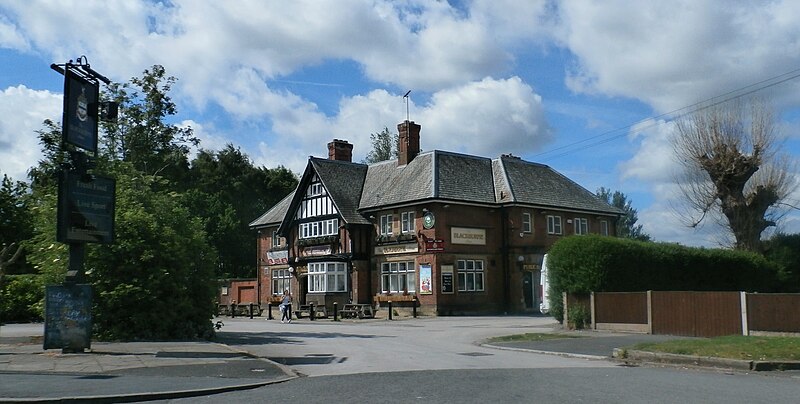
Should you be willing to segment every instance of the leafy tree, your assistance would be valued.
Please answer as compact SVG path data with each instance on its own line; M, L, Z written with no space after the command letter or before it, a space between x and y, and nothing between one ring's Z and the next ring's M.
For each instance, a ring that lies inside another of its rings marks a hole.
M189 188L185 194L185 203L197 215L205 219L205 227L211 244L216 247L219 255L218 277L252 277L257 266L256 257L256 234L248 228L249 223L279 201L297 185L297 178L288 170L282 167L274 169L255 167L248 157L237 148L229 144L223 150L216 152L201 150L191 164L190 173L191 180L187 182Z
M769 227L774 226L783 213L778 209L783 202L797 187L792 175L793 165L787 157L782 157L773 112L763 102L751 101L746 105L740 102L719 105L704 109L676 121L676 133L673 144L677 160L685 166L684 177L678 181L690 214L690 226L697 227L712 213L721 213L723 219L722 223L733 235L736 249L759 251L761 247L761 233Z
M14 182L4 173L0 188L0 281L4 273L12 273L29 272L25 261L21 242L30 238L33 233L33 224L27 198L28 188L25 183L18 181Z
M165 176L175 183L185 180L188 168L188 156L191 146L197 146L199 142L190 127L182 127L169 123L168 119L177 113L177 107L168 94L177 79L167 75L163 66L155 65L144 71L142 77L133 77L129 83L112 83L103 96L119 103L120 111L117 121L103 123L105 134L100 143L102 153L106 155L110 161L123 161L130 162L136 170L148 174Z
M372 150L367 155L363 162L369 164L392 159L398 157L398 149L399 135L390 133L386 126L381 132L371 134L370 138L372 145Z
M636 225L638 218L638 213L636 209L632 207L632 204L625 194L619 191L614 191L601 187L596 192L597 197L626 213L618 219L615 227L617 237L634 239L642 241L651 241L651 236L643 231L643 225Z
M800 234L776 234L764 243L764 254L766 258L776 263L780 266L778 273L779 287L780 291L785 292L796 293L800 292Z

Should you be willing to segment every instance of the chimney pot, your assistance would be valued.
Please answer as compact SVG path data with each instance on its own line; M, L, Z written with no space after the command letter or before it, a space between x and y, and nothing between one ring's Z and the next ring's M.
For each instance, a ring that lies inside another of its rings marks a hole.
M421 126L412 121L406 120L398 125L398 138L399 142L398 147L398 165L405 165L411 162L420 152L420 132Z
M352 153L353 145L347 141L338 139L332 139L334 140L328 143L329 159L341 161L352 162Z

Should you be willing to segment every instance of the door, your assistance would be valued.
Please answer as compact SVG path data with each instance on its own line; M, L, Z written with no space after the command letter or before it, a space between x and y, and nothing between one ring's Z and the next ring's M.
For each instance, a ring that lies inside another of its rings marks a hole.
M525 271L523 274L523 293L525 305L525 310L533 309L535 300L534 291L535 290L533 282L533 273L529 271Z

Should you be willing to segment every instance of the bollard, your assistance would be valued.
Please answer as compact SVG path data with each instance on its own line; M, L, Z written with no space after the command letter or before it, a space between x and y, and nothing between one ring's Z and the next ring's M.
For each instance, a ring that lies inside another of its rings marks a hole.
M292 305L290 302L286 307L286 308L288 311L288 313L287 314L290 321L292 320Z
M314 304L312 301L309 306L309 310L310 320L313 321L315 320L315 311Z
M413 318L417 318L417 299L415 296L412 300L412 314Z
M393 319L392 306L392 301L388 301L388 320L392 320Z
M253 319L254 306L252 302L249 305L249 318L252 319Z
M270 302L268 302L268 320L273 320L274 318L272 312L272 303Z
M236 306L235 302L230 305L231 309L231 314L230 312L231 318L235 318Z
M338 304L337 302L333 302L333 321L338 321Z

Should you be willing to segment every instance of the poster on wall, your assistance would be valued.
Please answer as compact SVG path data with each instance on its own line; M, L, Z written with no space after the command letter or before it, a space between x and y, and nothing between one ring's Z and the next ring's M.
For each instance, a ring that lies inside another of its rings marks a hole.
M432 279L431 264L420 264L420 294L432 294Z

